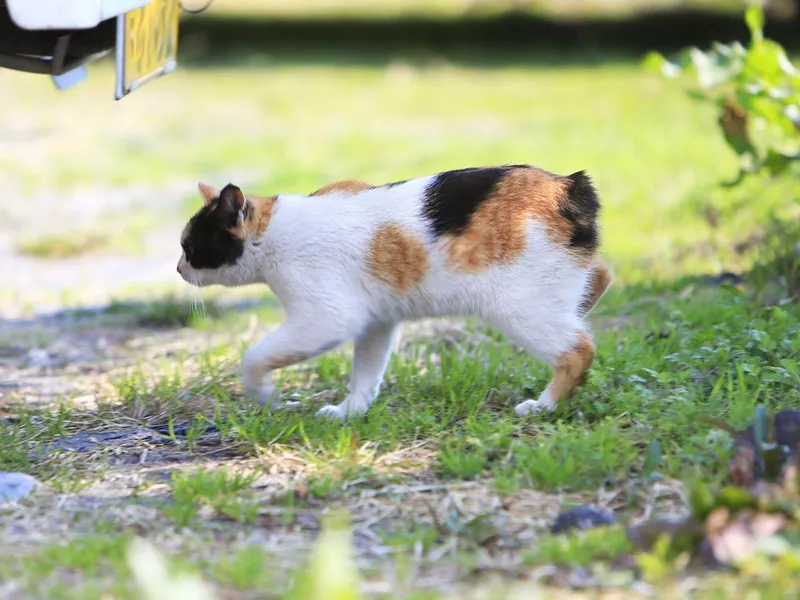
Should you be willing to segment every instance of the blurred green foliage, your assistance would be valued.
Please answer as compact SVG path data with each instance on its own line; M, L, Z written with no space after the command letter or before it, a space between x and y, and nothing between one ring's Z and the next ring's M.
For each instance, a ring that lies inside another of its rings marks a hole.
M781 44L764 37L764 13L760 5L752 4L746 9L745 20L752 39L747 47L738 42L728 44L714 43L710 50L703 51L695 47L685 49L670 61L657 52L650 52L645 59L646 68L657 71L669 77L676 77L687 72L695 74L700 89L689 92L694 98L714 103L719 110L718 122L728 146L740 157L740 173L734 183L738 183L748 174L763 172L773 175L781 174L800 158L800 71L792 64Z

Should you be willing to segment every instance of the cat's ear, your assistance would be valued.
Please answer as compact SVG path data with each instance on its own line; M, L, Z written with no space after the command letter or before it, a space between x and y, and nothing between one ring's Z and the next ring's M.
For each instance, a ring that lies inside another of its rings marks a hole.
M219 198L219 204L226 212L237 213L243 211L246 200L245 196L241 189L234 185L229 183L220 191Z
M201 182L198 183L198 188L203 199L206 205L210 204L218 195L216 189L209 185Z

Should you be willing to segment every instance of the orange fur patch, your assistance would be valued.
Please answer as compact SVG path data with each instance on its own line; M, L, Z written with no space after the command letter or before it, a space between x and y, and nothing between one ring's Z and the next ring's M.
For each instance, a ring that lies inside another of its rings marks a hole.
M508 263L521 255L527 243L526 224L532 219L541 222L545 227L552 241L559 245L568 246L573 225L559 213L559 207L568 190L569 179L535 168L519 168L511 171L498 182L492 194L478 209L473 216L468 227L462 234L445 238L450 265L466 271L476 271L497 263ZM587 266L592 256L585 256L580 249L569 250L580 265Z
M399 226L392 224L387 224L380 227L376 232L370 243L367 265L371 277L387 284L399 293L404 293L421 282L429 268L428 253L422 242L404 233Z
M241 224L231 230L233 234L243 239L249 237L256 239L260 238L266 229L272 217L274 206L277 200L277 196L263 197L248 196L247 198L251 205L251 213L248 219L244 220Z
M571 350L560 356L555 368L552 380L549 385L553 399L557 401L570 396L574 391L576 387L585 383L586 377L595 357L595 346L590 337L585 333L581 333L580 337Z
M302 353L288 353L286 354L278 355L270 357L266 362L266 369L269 371L286 367L305 360L309 357Z
M613 277L611 270L601 261L597 260L591 265L592 270L588 284L588 290L589 294L584 298L579 308L579 314L582 316L592 310L599 300L604 294L610 285Z
M337 182L329 183L311 194L311 196L321 195L335 191L341 191L347 193L356 193L371 188L372 186L360 180L343 180Z

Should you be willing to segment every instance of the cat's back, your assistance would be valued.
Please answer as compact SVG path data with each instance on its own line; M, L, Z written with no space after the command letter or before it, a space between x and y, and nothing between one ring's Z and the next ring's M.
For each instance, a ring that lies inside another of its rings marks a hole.
M428 176L379 186L374 186L355 180L347 180L330 184L308 196L292 195L279 195L273 225L273 235L303 243L329 248L333 257L364 248L379 229L390 226L419 237L426 242L432 241L421 213L421 199L434 177Z
M532 254L560 254L578 264L587 265L600 245L597 221L599 201L591 180L581 171L563 177L525 164L504 166L464 168L382 185L372 185L356 180L334 182L307 196L279 196L275 224L278 235L318 252L325 252L331 260L374 256L378 249L394 262L417 259L424 253L431 265L453 273L479 273L497 266L510 265Z
M427 189L434 180L437 175L420 177L381 185L372 185L356 180L347 180L330 184L306 198L310 212L327 215L334 225L348 226L373 225L389 222L401 223L410 226L421 222L421 203Z

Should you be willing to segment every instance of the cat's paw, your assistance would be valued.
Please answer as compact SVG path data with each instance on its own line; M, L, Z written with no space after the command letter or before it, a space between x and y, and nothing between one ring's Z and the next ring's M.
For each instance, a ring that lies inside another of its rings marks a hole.
M276 407L280 404L280 392L273 386L266 385L256 389L245 389L245 396L250 399L257 401L259 406L271 408Z
M515 415L522 417L526 417L541 414L548 414L553 412L557 405L547 399L540 399L536 400L530 399L520 403L515 406Z
M370 406L357 403L351 403L346 400L338 405L325 405L316 413L316 417L321 418L325 418L332 420L345 421L350 418L365 414Z
M340 406L334 405L326 405L318 410L315 416L318 418L326 419L332 421L345 421L347 418L346 410Z

